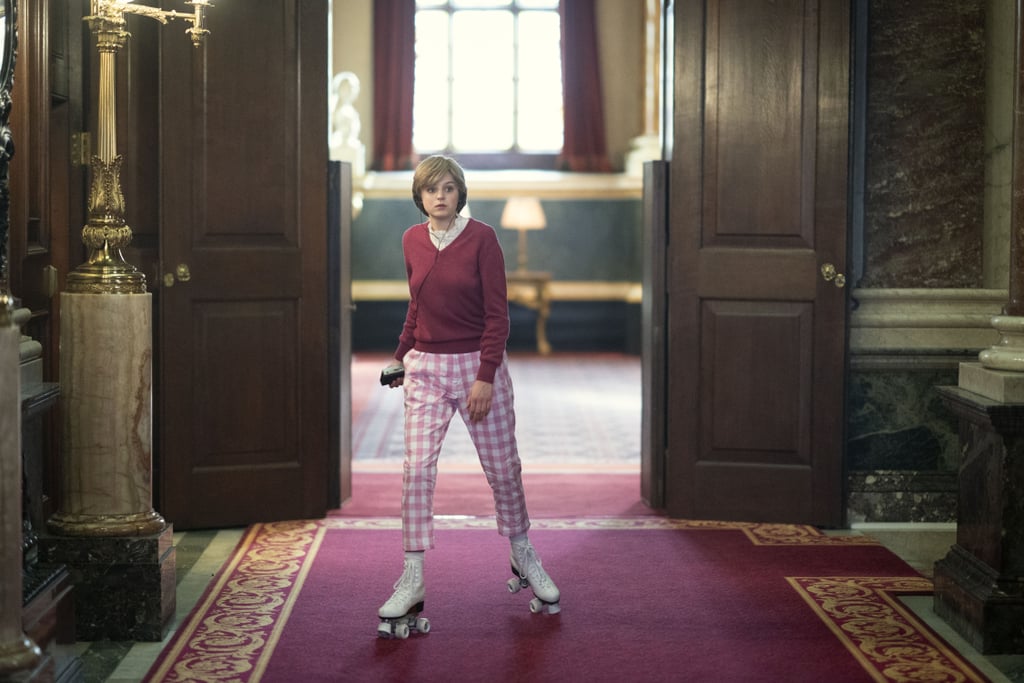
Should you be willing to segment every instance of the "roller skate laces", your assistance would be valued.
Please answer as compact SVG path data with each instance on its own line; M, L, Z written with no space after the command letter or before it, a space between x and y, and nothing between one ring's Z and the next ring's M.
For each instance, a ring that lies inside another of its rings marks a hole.
M394 594L377 610L381 621L378 626L378 637L407 639L411 632L427 633L430 629L429 620L419 616L423 610L425 593L422 562L406 559L402 575L394 585Z
M530 587L535 597L530 603L530 611L536 613L541 612L546 609L548 613L553 614L560 612L560 593L557 587L545 570L532 544L527 541L523 543L513 543L510 556L511 566L514 576L507 584L510 592L515 593L526 587Z

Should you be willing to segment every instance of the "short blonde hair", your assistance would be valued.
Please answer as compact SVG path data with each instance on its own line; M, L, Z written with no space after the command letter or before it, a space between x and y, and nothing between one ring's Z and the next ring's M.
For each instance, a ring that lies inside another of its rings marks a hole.
M421 194L424 188L435 184L446 175L450 173L456 184L459 194L459 198L456 213L460 212L465 206L467 202L468 192L463 169L453 158L441 155L432 155L419 163L414 171L412 189L413 200L420 212L426 214L422 201Z

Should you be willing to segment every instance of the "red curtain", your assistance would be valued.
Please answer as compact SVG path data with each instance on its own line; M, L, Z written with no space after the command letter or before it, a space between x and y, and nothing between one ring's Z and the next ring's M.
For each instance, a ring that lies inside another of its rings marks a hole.
M611 168L606 147L596 22L594 0L560 0L564 125L564 142L559 164L565 170L581 172L609 172Z
M373 20L374 62L373 143L372 149L373 167L379 171L402 170L412 168L414 163L412 142L415 53L415 0L374 0Z

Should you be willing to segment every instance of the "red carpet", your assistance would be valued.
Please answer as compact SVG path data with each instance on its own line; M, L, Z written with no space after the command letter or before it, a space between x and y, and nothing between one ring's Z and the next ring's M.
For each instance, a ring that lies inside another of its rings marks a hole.
M620 517L654 514L641 500L639 474L538 474L524 473L524 486L531 518L615 516ZM494 516L493 496L482 471L477 473L440 472L435 493L435 514L442 515ZM368 473L355 471L353 475L353 494L351 500L331 515L354 517L400 516L401 507L402 473Z
M887 550L861 537L826 537L810 527L703 522L679 522L649 517L630 520L539 520L530 535L563 593L561 615L530 614L527 594L511 594L506 590L508 546L488 520L441 520L437 548L428 554L426 616L432 621L432 631L403 641L376 638L376 609L387 596L401 567L400 534L394 520L345 518L254 526L152 668L148 681L699 681L979 681L984 679L895 599L901 593L928 593L932 585Z

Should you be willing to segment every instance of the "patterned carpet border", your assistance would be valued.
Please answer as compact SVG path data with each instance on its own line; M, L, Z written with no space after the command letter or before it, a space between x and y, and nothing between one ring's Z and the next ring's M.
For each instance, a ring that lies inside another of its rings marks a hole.
M326 534L331 529L400 529L400 520L389 518L331 518L327 519L259 524L249 529L207 593L175 635L145 681L255 682L261 679ZM982 681L973 668L892 596L901 593L931 593L933 584L923 577L787 577L789 583L876 681ZM628 529L645 530L740 531L755 545L814 545L857 544L878 545L871 538L856 536L829 536L811 526L686 520L658 518L537 520L534 528L574 530ZM438 529L493 529L493 519L438 518Z
M989 680L978 673L942 640L921 625L917 619L894 595L932 593L932 581L922 577L845 577L787 577L787 580L875 681L983 682Z
M760 546L833 545L877 546L879 542L869 536L855 535L827 535L813 526L803 525L691 520L645 516L632 518L590 518L538 519L531 522L532 528L542 530L669 530L714 531L733 530L742 532L749 538L752 544ZM330 528L343 529L396 530L401 528L401 520L393 517L361 518L349 518L340 517L327 519L322 522ZM434 525L438 530L451 529L495 529L494 517L436 516Z
M246 533L229 562L222 569L216 581L176 634L170 647L161 654L158 667L152 670L146 681L244 682L260 680L317 554L327 528L317 520L253 525Z

